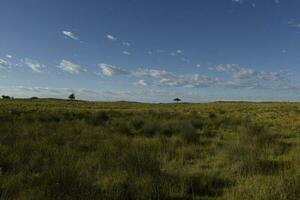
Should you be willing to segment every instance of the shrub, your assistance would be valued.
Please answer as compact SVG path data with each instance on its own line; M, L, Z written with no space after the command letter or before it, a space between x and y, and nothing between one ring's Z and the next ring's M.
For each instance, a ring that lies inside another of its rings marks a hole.
M102 111L99 112L88 114L90 116L86 117L86 121L92 125L97 126L104 125L104 123L106 123L109 119L109 117L107 113Z
M236 164L235 168L236 172L242 175L249 175L259 173L273 173L281 166L278 162L268 159L267 154L267 149L270 148L270 143L274 142L271 136L268 132L265 127L249 122L249 123L239 129L239 135L236 141L228 147L227 157L228 159L227 163L231 165Z
M299 181L299 176L297 177L286 175L282 175L280 176L257 176L251 177L243 182L239 183L238 186L229 191L228 195L228 199L238 200L242 199L247 200L254 200L252 199L261 200L297 200L300 198ZM295 182L298 181L298 183Z
M160 124L161 125L158 121L159 120L157 120L150 118L149 119L145 121L141 129L140 130L140 134L143 135L150 137L152 137L156 134L157 134L160 128Z
M183 141L187 143L197 143L198 141L198 135L196 130L189 121L182 121L179 125L178 123L178 127L180 134L180 135Z

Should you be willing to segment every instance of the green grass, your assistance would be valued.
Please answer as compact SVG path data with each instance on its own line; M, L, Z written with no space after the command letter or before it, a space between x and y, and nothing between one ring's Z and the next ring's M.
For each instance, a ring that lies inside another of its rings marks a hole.
M159 199L174 200L187 199L272 200L300 200L300 103L263 103L223 102L204 104L149 104L122 102L104 103L78 101L46 100L37 100L0 100L0 199L27 199L73 199L134 200Z

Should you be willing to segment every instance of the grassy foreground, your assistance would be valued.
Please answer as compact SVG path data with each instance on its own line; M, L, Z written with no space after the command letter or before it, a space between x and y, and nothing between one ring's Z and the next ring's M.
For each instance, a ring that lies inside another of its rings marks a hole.
M294 103L221 103L199 104L145 104L121 102L117 103L99 103L72 101L46 100L0 100L0 199L27 199L72 199L129 200L168 199L172 200L189 199L296 200L300 200L300 104Z

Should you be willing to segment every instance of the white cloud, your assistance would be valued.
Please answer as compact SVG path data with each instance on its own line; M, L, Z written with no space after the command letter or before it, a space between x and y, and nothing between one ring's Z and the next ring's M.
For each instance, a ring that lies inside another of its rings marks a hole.
M287 24L292 27L296 28L300 28L300 23L297 22L293 19L292 19L288 21Z
M201 67L201 64L197 64L196 67L199 68Z
M73 39L74 40L79 40L79 39L74 33L67 31L62 31L62 34L69 38Z
M106 34L106 38L110 40L115 41L118 39L112 35L108 34L107 36Z
M66 60L62 60L58 67L59 68L64 71L68 72L72 74L77 74L81 72L85 72L88 71L80 66L80 65L72 63L72 62Z
M23 63L28 67L34 72L39 73L41 73L43 68L47 67L46 66L30 59L27 58L23 60Z
M245 1L243 0L232 0L232 2L239 3L241 4Z
M258 73L255 70L247 68L240 67L239 65L235 64L227 64L223 65L220 65L216 67L216 70L220 72L225 72L231 74L232 77L236 79L250 78L253 77L257 76Z
M163 86L182 87L210 87L216 85L219 80L217 78L213 78L202 75L196 74L192 75L175 75L171 77L167 78L164 78L160 79L158 85Z
M8 54L7 53L6 58L7 58L11 59L13 56Z
M121 52L125 55L131 55L131 53L127 51L126 51Z
M5 60L0 58L0 69L9 70L12 68L12 64L9 62Z
M99 66L102 71L103 75L110 77L112 76L119 75L126 75L130 74L129 72L121 69L115 66L106 64L99 64Z
M147 86L148 84L144 81L146 80L140 79L142 80L139 80L135 83L138 85L143 86Z
M224 64L226 65L221 65L217 66L214 70L227 73L231 76L229 79L223 81L222 84L227 87L238 88L254 88L258 89L267 88L272 88L272 84L273 85L277 82L283 82L285 78L283 77L282 73L276 72L272 72L258 71L253 69L242 67L236 64Z
M229 74L235 79L258 79L272 81L279 80L283 79L283 78L280 73L276 72L270 72L258 71L253 69L242 67L236 64L223 64L225 65L220 65L215 68L217 71L221 72L225 72Z
M132 45L128 42L122 42L123 45L128 47Z
M188 64L191 62L188 58L183 58L185 57L181 58L181 62L182 61Z
M218 78L212 78L202 75L197 74L191 75L177 75L171 72L165 70L149 69L140 69L132 73L133 76L140 77L147 77L152 78L151 83L151 85L156 85L166 87L164 86L179 87L208 87L214 85L218 80Z
M236 64L221 64L223 65L218 65L216 68L217 71L220 72L227 72L227 73L231 72L235 72L239 70L240 68L240 66Z
M173 76L173 74L172 73L165 70L148 69L140 69L135 72L133 72L133 76L134 75L138 77L144 76L147 77L166 77Z
M241 69L233 73L233 77L237 79L250 78L257 75L257 72L255 70L251 69L241 68Z
M153 78L149 80L151 85L165 86L174 87L202 87L200 88L207 87L246 88L258 89L267 88L271 88L271 85L275 82L280 82L284 80L281 74L277 72L269 72L257 71L253 69L240 67L239 65L233 64L228 64L224 65L220 65L213 69L222 72L228 73L231 77L227 78L211 77L199 74L185 75L179 75L163 70L145 69L141 69L134 72L131 74L137 77L146 77Z
M132 77L138 78L138 81L134 84L147 86L146 85L166 87L184 87L203 88L207 87L224 88L236 88L259 89L273 89L274 84L284 82L284 79L281 73L275 72L270 72L258 71L253 69L242 67L236 64L224 64L210 69L220 72L229 74L229 77L210 77L205 75L199 74L187 74L179 75L165 70L149 69L140 69L132 71L127 71L112 65L104 64L99 64L103 74L109 77L116 75L129 75ZM143 78L143 77L147 77L147 83Z
M266 72L262 71L264 72L260 72L258 75L259 78L263 80L272 81L282 80L283 78L281 74L277 72Z
M256 8L257 4L256 6L256 3L252 2L255 0L232 0L232 2L239 4L247 3L251 3L251 6L254 8ZM280 2L280 0L274 0L272 1L276 4L279 4Z
M169 55L174 56L184 53L182 52L184 51L179 49L173 52L169 53Z

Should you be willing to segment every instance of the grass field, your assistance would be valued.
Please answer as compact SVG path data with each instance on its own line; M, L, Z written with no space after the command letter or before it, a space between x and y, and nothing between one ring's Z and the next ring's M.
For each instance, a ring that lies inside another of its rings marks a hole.
M18 199L22 200L41 199L93 199L130 200L167 199L172 200L189 199L296 200L300 200L300 103L241 103L175 104L148 104L121 102L106 103L54 100L0 100L0 199Z

